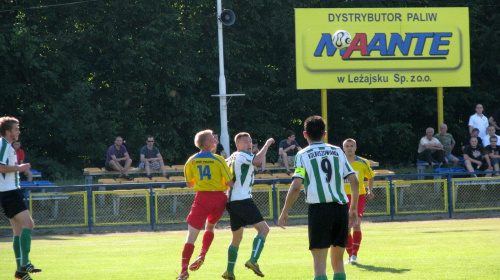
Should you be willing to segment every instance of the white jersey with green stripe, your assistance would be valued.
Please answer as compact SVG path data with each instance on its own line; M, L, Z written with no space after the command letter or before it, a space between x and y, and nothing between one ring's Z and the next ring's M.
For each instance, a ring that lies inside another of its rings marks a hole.
M306 202L311 204L318 203L323 203L336 202L340 204L348 204L348 199L344 189L344 178L354 172L341 148L328 144L320 142L316 143L312 143L297 154L295 160L295 171L294 178L303 178L306 195Z
M228 202L247 199L252 197L251 193L254 180L254 169L253 160L255 155L250 152L246 151L235 151L226 161L234 177L234 184L232 188L230 188L228 195Z
M0 164L8 166L13 166L17 165L17 156L15 151L11 144L6 139L2 137L0 140ZM18 189L20 188L19 183L19 176L18 172L10 172L8 173L0 173L0 192L8 191Z

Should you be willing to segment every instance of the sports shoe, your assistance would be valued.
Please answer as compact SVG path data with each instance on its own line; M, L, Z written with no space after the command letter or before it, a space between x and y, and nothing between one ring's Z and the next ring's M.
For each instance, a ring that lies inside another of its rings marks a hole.
M148 174L147 177L148 178L151 180L153 177L153 175L152 174Z
M199 255L195 261L189 266L189 270L194 271L198 270L204 262L205 256L203 255Z
M189 278L189 274L187 270L186 270L177 277L177 280L185 280Z
M351 259L349 258L351 258L349 255L348 259L343 263L346 265L351 263Z
M229 275L229 273L230 272L226 271L221 275L223 279L231 280L235 280L237 278L233 275Z
M38 273L42 272L42 269L36 268L30 263L32 262L28 262L28 264L24 266L20 266L19 271L19 272L30 273Z
M245 263L245 267L249 268L251 270L257 275L261 277L264 277L264 275L260 270L259 265L257 263L253 263L249 260Z
M20 280L33 280L29 275L29 274L24 272L16 271L15 275L15 279Z
M352 255L350 259L350 263L353 264L358 264L357 256L356 255Z

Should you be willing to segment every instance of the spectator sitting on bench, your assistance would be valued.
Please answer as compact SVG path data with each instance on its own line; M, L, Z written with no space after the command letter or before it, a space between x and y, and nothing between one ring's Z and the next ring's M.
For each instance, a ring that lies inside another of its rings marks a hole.
M484 136L482 140L483 146L484 147L490 145L490 137L495 136L498 138L500 136L495 134L495 127L493 125L489 125L487 129L486 136Z
M292 172L289 170L289 166L294 166L294 162L296 153L302 149L299 145L295 138L295 134L292 130L287 130L286 135L287 139L282 140L279 145L279 149L278 156L279 154L278 163L286 168L286 172L289 176Z
M115 138L115 144L109 147L107 154L105 165L105 169L108 171L118 171L121 173L119 178L125 178L130 181L134 179L128 174L128 170L132 164L132 160L130 157L126 148L123 144L123 139L120 135Z
M159 150L154 144L154 136L149 136L146 141L147 145L143 146L140 152L140 160L139 169L145 169L147 177L150 179L154 176L151 173L151 169L161 169L163 176L168 178L166 174L164 162Z
M419 143L418 148L418 160L427 161L429 165L430 170L432 170L434 160L439 160L440 166L446 164L445 154L443 146L437 138L433 137L434 133L434 129L430 127L426 129L426 136L422 137Z
M465 160L464 164L469 173L470 172L473 173L476 169L482 171L489 171L493 170L489 157L485 152L483 146L478 145L477 137L471 137L470 144L465 147L463 156ZM477 175L473 174L473 177L477 177ZM492 174L486 174L487 177Z
M479 130L480 129L475 128L471 131L470 135L465 138L462 143L462 151L464 151L465 146L470 145L470 140L472 137L476 137L478 141L478 145L479 145L483 146L482 141L482 140L479 136L478 138Z
M265 172L266 158L264 157L260 165L259 166L255 166L255 170L257 174L258 173L262 174ZM256 155L260 150L258 146L257 139L252 139L252 153Z
M495 136L491 136L489 140L490 140L490 145L489 145L485 147L485 151L489 158L492 166L495 171L500 171L500 146L497 145L499 137ZM497 173L493 176L500 176L500 173Z
M489 117L489 123L494 126L496 130L500 131L500 109L499 109L495 111L492 116Z
M17 158L17 164L19 165L23 164L25 159L25 155L24 151L20 148L21 146L21 141L19 140L15 140L12 144L13 147L16 152ZM31 182L33 181L33 175L31 171L29 170L22 172L19 173L21 177L21 180L25 180Z
M459 162L459 159L453 155L451 153L456 143L452 135L453 134L447 133L448 126L444 123L440 125L440 133L435 134L434 137L439 140L439 141L443 146L445 154L445 157L448 164L450 161L453 163L453 167L457 166Z

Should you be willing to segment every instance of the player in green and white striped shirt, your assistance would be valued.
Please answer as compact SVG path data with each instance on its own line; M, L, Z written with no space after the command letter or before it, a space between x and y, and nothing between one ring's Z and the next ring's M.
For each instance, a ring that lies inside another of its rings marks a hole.
M249 133L242 132L235 135L235 141L237 150L226 160L234 177L234 186L229 190L228 197L228 202L226 208L230 216L230 222L233 238L228 250L228 262L227 269L222 275L223 279L235 280L234 269L240 244L242 239L244 227L248 225L252 225L257 230L257 234L254 239L251 257L244 265L250 269L258 276L264 277L257 263L263 248L267 235L269 231L269 227L253 200L251 195L254 178L254 166L260 164L265 158L269 146L275 142L273 138L268 139L263 147L256 155L252 154L252 140Z
M309 241L309 248L312 254L314 263L314 280L328 280L326 273L326 263L329 247L331 251L332 266L334 271L333 280L346 279L343 261L343 255L347 243L348 229L357 223L357 208L359 192L359 184L355 173L341 148L321 142L326 135L325 122L320 116L310 116L304 123L304 136L310 145L303 149L296 155L295 164L295 173L281 214L278 223L283 229L288 219L288 213L291 207L297 199L303 182L306 194L306 201L309 205L308 213ZM343 184L345 178L349 179L351 187L351 204L349 210L347 205L348 199Z

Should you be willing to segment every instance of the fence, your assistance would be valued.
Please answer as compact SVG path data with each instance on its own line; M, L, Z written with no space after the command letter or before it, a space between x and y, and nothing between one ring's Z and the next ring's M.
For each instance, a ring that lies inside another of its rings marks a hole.
M181 182L167 183L133 183L109 185L90 185L57 187L49 186L24 187L25 199L37 227L88 227L89 231L94 227L114 225L132 225L139 224L150 225L152 229L161 224L183 223L189 212L195 195L194 189L181 188L186 185ZM432 174L402 175L383 176L389 180L376 181L373 191L376 199L366 201L365 216L376 215L386 215L394 219L394 215L420 213L448 213L451 219L454 212L494 210L500 210L500 177L483 178L471 178L469 173L436 173ZM266 219L276 221L284 204L291 179L257 180L252 192L254 200ZM306 217L308 208L305 202L305 194L303 190L297 201L290 211L289 217L293 218ZM10 228L8 219L0 219L0 228ZM226 212L221 220L228 220L229 216Z

